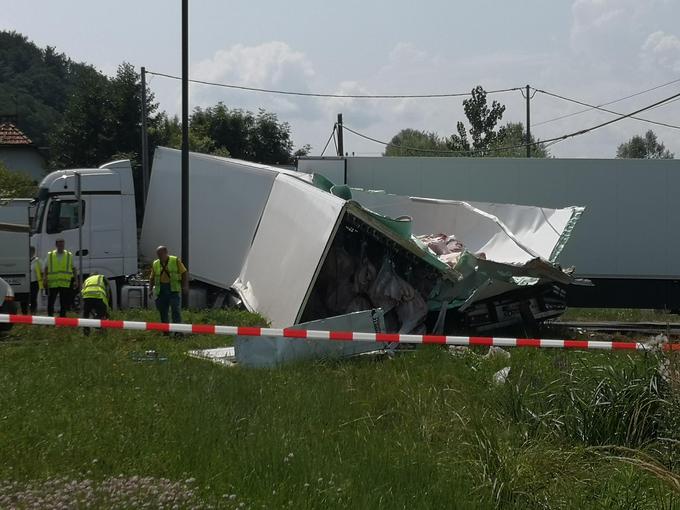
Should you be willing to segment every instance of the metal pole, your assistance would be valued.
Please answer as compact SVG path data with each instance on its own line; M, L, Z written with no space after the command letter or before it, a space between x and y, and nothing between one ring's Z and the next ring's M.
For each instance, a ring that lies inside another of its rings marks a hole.
M142 206L145 207L146 202L149 179L148 143L147 128L147 107L146 74L146 70L143 65L141 68L141 136L142 168Z
M343 116L340 112L337 117L337 121L338 143L338 156L343 157L344 155L343 127Z
M529 158L531 157L531 142L530 119L530 86L526 84L526 157Z
M188 43L188 0L182 0L182 35L181 39L182 45L182 134L181 157L181 230L182 234L181 253L181 259L188 268L189 264L189 158L189 125L188 84L188 62L189 58ZM188 304L188 296L184 295L182 301L185 308Z
M83 251L82 228L83 222L82 199L82 177L80 173L76 171L75 175L76 181L76 198L78 205L77 209L78 213L78 262L79 266L78 271L78 290L82 289L83 275ZM84 305L82 297L79 301L80 316L82 317Z

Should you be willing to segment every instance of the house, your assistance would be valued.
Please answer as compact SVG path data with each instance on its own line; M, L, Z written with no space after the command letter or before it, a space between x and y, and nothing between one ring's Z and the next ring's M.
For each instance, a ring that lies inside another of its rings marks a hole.
M6 166L9 170L19 171L27 174L38 183L44 177L46 170L46 162L44 157L38 148L33 143L30 138L23 133L13 122L7 121L0 121L0 162Z

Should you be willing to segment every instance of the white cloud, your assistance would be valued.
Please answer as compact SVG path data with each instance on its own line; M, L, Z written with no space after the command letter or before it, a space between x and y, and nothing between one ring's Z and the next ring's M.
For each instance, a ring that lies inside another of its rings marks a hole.
M342 81L334 81L319 70L330 64L323 61L312 61L306 53L283 42L272 41L253 46L235 45L219 50L211 57L191 66L192 77L204 80L265 88L346 94L467 92L478 83L488 89L530 85L593 103L608 101L672 79L680 72L680 37L660 30L654 7L662 10L666 0L575 0L572 5L572 18L562 45L534 45L534 50L512 50L501 47L475 55L467 52L429 51L409 41L397 42L374 66L374 70L357 77L348 68ZM290 121L297 144L311 143L317 153L325 142L338 113L343 113L347 125L379 139L388 139L402 128L411 127L450 135L458 120L464 120L462 98L418 100L394 100L337 98L333 99L304 98L243 92L192 85L192 105L208 106L222 99L227 105L254 110L261 107L278 114L281 120ZM617 145L634 134L648 129L648 125L627 120L603 129L556 145L552 154L567 157L613 157ZM605 113L592 112L536 127L532 132L543 139L579 130L613 118ZM532 100L532 118L534 123L576 111L581 107L539 94ZM524 101L518 91L488 98L498 100L508 106L503 121L524 122ZM346 149L360 153L379 153L383 147L347 134L345 141ZM616 111L628 112L663 97L664 90L655 95L646 95L612 106ZM647 117L674 123L672 107L651 111ZM670 148L676 151L669 130L653 127Z
M270 89L309 91L308 85L315 75L313 65L303 52L294 50L284 42L273 41L254 46L246 46L239 44L218 51L210 58L198 62L191 66L191 77L204 81ZM306 107L310 102L291 96L275 96L262 93L248 93L235 90L201 85L191 85L192 105L207 106L223 100L228 106L234 104L247 109L255 109L266 106L283 115L294 117L315 112L306 112Z
M670 70L675 73L680 72L680 38L675 35L666 33L662 31L656 31L648 36L642 47L642 57L645 62L651 62L656 65Z

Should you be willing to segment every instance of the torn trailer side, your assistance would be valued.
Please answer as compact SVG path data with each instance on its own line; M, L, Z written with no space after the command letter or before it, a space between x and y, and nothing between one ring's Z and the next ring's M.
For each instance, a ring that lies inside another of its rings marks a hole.
M242 271L234 286L247 308L267 316L275 327L284 327L378 307L385 312L385 326L388 332L448 332L470 329L479 331L554 318L564 311L564 287L571 282L571 277L553 264L541 258L527 246L522 261L500 262L464 251L451 267L412 235L413 222L411 218L391 218L364 207L351 198L352 191L327 185L313 186L290 175L279 174L274 182ZM505 251L522 244L497 217L463 204L469 215L456 214L451 204L433 204L429 206L455 229L474 231L474 227L496 229L489 252ZM408 201L410 197L398 197L394 200Z

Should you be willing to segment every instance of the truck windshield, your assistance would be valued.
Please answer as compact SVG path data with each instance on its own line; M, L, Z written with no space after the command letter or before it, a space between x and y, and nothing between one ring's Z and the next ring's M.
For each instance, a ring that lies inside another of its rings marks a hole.
M31 233L35 233L40 232L42 226L44 213L45 213L45 208L48 200L49 194L48 190L45 188L40 188L36 200L34 204L34 214L32 218L31 229Z

